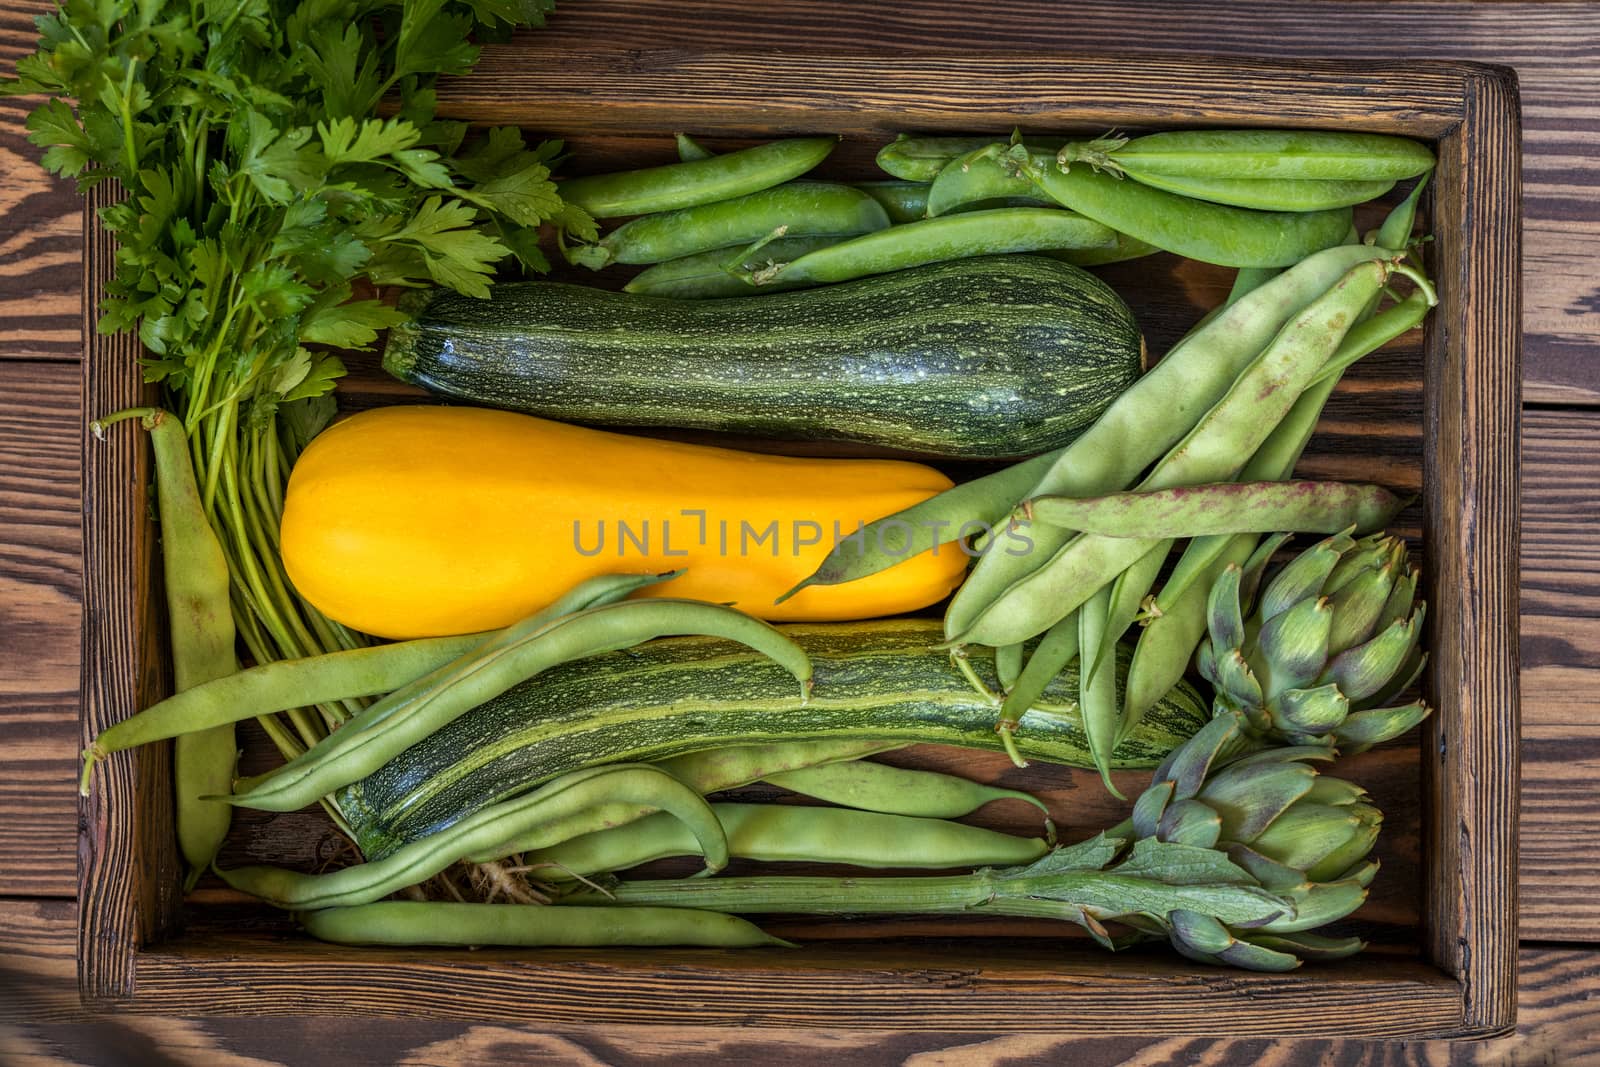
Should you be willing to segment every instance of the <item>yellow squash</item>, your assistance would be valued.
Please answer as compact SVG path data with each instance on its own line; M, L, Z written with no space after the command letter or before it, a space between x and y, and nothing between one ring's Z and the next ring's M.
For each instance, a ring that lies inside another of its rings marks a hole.
M584 578L606 573L656 573L685 567L685 575L650 592L726 603L769 620L822 621L862 619L916 610L941 600L961 581L967 560L956 544L916 557L868 578L842 585L809 587L780 605L774 600L812 572L836 542L866 523L924 500L953 484L932 467L903 461L781 457L597 431L512 413L474 408L391 406L360 413L327 429L310 444L291 473L282 521L281 548L288 575L301 594L330 618L367 633L394 638L456 634L504 626L539 609Z

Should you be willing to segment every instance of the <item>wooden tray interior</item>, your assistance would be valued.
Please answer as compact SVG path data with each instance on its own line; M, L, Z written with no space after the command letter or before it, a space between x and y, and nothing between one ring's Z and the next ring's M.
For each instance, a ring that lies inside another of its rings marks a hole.
M304 990L340 991L333 1013L430 1014L465 1017L683 1019L692 1000L697 1019L794 1025L935 1025L940 1028L1216 1032L1447 1034L1500 1028L1510 1018L1498 1002L1473 1015L1465 961L1439 949L1439 929L1461 925L1439 894L1463 883L1458 858L1432 847L1440 794L1454 788L1423 755L1438 749L1437 722L1408 739L1338 763L1332 772L1367 786L1387 818L1376 853L1383 865L1369 902L1340 928L1369 938L1372 946L1360 960L1305 968L1291 977L1242 975L1188 965L1164 950L1109 957L1058 924L973 919L787 920L762 925L808 944L798 952L393 953L322 946L295 933L292 923L208 880L183 908L184 934L171 938L179 914L169 889L122 902L123 918L150 945L85 978L86 993L155 1008L191 996L208 1011L305 1011ZM1432 619L1456 597L1436 559L1438 509L1446 497L1423 476L1453 461L1428 450L1440 417L1432 380L1449 356L1445 307L1417 332L1356 364L1336 391L1298 471L1305 476L1373 480L1419 498L1396 522L1427 569ZM687 97L670 86L639 114L613 117L578 99L555 128L583 170L606 170L671 161L673 129L694 133L717 151L795 132L844 132L841 148L812 176L848 180L880 178L871 156L899 128L1007 135L1012 117L950 111L917 117L837 107L800 122L806 100L788 101L758 116L737 107L715 113L672 104ZM1163 254L1095 270L1133 306L1152 353L1160 353L1227 293L1233 272ZM1090 773L1040 765L1019 771L1001 757L920 746L884 757L888 762L949 769L1041 795L1070 841L1116 822L1126 813ZM91 858L120 833L143 862L143 881L172 881L172 851L162 795L164 756L141 754L117 797L137 808L109 818L104 797L90 802ZM1463 179L1447 160L1462 125L1445 104L1411 122L1319 112L1308 124L1363 125L1438 139L1443 164L1423 212L1442 237L1428 252L1430 273L1447 285L1459 278L1460 245L1441 231L1458 221ZM241 810L221 863L274 862L316 870L339 850L338 838L315 810L276 817ZM382 374L373 357L358 357L339 390L342 411L428 398ZM445 95L446 104L471 117L517 123L525 100L558 98L512 73L490 98ZM140 631L147 641L160 624L148 590L149 546L145 542L122 562L131 577L116 592L153 623ZM1093 134L1131 122L1080 104L1055 118L1030 116L1029 129ZM118 635L141 695L161 692L159 656ZM1032 809L1009 803L990 806L968 821L1021 833L1038 832ZM1439 657L1424 686L1444 718L1457 714ZM1149 127L1222 123L1145 104ZM632 271L578 272L562 267L554 277L618 286ZM90 404L126 388L90 364ZM123 469L113 485L126 501L139 493L141 472ZM262 762L271 750L255 730L246 730L248 761ZM863 455L833 445L807 448L739 440L736 445ZM630 1007L596 1007L625 981ZM1360 209L1363 230L1381 220L1387 201ZM973 464L938 464L958 479L987 469ZM1148 775L1119 774L1119 785L1132 796ZM1443 80L1463 92L1478 82L1458 70ZM608 92L631 92L607 59ZM89 617L85 662L103 620ZM772 797L775 791L753 788L740 795Z

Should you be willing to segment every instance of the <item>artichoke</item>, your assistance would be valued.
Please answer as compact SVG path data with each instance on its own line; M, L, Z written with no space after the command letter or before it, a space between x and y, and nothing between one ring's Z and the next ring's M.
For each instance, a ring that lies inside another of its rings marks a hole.
M1131 829L1130 837L1218 851L1259 885L1291 906L1241 924L1193 910L1175 909L1161 918L1159 925L1177 951L1195 960L1267 971L1291 970L1303 959L1334 959L1359 951L1364 943L1357 937L1331 938L1310 931L1348 915L1362 903L1379 864L1367 857L1377 838L1383 816L1353 783L1321 775L1307 761L1333 758L1323 745L1258 748L1243 713L1223 710L1193 738L1174 751L1136 802L1131 821L1111 833Z
M1197 654L1198 671L1215 687L1215 710L1241 712L1255 737L1295 745L1318 745L1353 753L1400 735L1427 717L1430 710L1422 700L1396 705L1389 703L1418 679L1426 659L1419 642L1427 605L1416 596L1418 576L1401 539L1381 533L1358 539L1338 533L1305 550L1255 591L1260 568L1229 566L1214 583L1208 600L1207 635Z

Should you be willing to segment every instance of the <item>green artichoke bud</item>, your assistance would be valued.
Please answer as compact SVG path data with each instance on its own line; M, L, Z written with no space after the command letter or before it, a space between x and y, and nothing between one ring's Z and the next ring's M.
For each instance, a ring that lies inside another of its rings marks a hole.
M1356 752L1402 734L1427 716L1429 709L1421 701L1392 706L1388 703L1413 684L1427 659L1419 644L1427 606L1416 597L1417 571L1409 564L1403 540L1379 533L1357 540L1340 533L1312 546L1284 566L1253 595L1243 570L1231 565L1213 584L1208 603L1207 636L1195 658L1200 671L1216 688L1215 709L1242 713L1253 735L1297 745L1312 744Z
M1289 905L1276 914L1255 916L1241 923L1185 909L1164 916L1167 936L1176 949L1191 959L1261 970L1288 970L1306 958L1329 959L1349 955L1363 947L1359 938L1330 938L1309 932L1346 916L1362 904L1378 864L1369 857L1383 819L1359 785L1320 774L1310 762L1332 758L1328 748L1319 744L1261 749L1243 711L1221 709L1211 723L1172 753L1137 800L1127 830L1136 838L1216 850L1265 890Z

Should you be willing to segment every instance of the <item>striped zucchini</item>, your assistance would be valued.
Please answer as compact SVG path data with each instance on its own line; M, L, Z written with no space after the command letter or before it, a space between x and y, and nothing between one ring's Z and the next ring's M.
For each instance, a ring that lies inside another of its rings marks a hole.
M412 319L390 331L383 364L394 376L450 397L577 423L705 429L777 438L857 442L950 458L1005 458L1045 452L1069 442L1141 373L1141 339L1131 311L1110 287L1085 270L1041 256L1008 255L947 262L820 288L725 299L683 301L549 282L497 285L486 302L437 290L402 299Z
M477 708L338 795L339 805L369 860L447 826L485 805L513 796L572 769L601 763L650 761L727 745L838 738L999 749L995 704L976 693L940 647L943 626L932 619L901 619L842 624L807 624L785 627L814 660L815 686L810 699L802 703L787 673L756 652L718 639L674 638L557 667ZM1015 737L1022 754L1035 759L1081 767L1094 766L1076 712L1077 672L1070 668L1055 679L1038 705L1023 716ZM1112 756L1114 768L1152 768L1210 719L1208 705L1194 689L1183 683L1159 703ZM973 648L972 665L993 687L992 651ZM1119 657L1118 698L1130 653L1123 648Z

